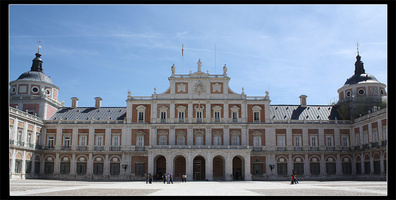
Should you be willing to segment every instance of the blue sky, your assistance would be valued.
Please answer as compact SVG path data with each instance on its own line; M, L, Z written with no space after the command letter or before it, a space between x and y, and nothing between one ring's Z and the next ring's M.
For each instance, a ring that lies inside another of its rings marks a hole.
M164 92L169 86L168 78L171 74L171 65L176 64L176 74L182 74L182 61L181 48L184 43L184 74L197 70L197 61L201 58L203 71L213 74L216 66L216 74L222 73L222 65L227 64L231 90L240 93L243 86L247 96L265 96L265 91L269 89L271 104L299 104L299 96L305 93L309 105L325 105L338 98L337 91L354 72L354 64L356 60L356 42L360 44L359 49L366 72L373 75L381 82L387 84L387 5L10 5L9 28L10 81L15 80L24 72L29 71L37 49L37 41L41 39L41 51L44 71L60 89L59 98L67 107L71 106L71 97L79 97L79 107L94 107L94 97L103 97L102 106L107 107L126 106L127 91L131 89L132 95L151 96L156 86L158 94Z

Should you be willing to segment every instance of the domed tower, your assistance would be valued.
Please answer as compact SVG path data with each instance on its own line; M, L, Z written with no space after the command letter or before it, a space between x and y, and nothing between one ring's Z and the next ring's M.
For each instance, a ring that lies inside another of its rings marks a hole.
M353 119L362 115L367 114L369 110L375 106L381 106L381 104L386 97L386 93L385 91L386 85L378 81L374 76L369 74L365 72L364 65L365 64L361 61L361 57L358 50L357 52L354 75L347 79L344 85L337 91L339 95L339 100L337 105L339 112L343 119Z
M53 82L49 76L44 73L42 65L41 54L38 52L33 60L31 70L20 75L18 79L10 82L10 106L17 108L21 110L45 119L49 119L59 108L63 107L62 103L58 100L58 96L59 88Z

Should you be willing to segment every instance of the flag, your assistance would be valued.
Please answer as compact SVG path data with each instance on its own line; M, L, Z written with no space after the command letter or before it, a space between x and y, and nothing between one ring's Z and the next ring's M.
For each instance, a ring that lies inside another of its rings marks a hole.
M184 56L184 44L182 44L182 56Z

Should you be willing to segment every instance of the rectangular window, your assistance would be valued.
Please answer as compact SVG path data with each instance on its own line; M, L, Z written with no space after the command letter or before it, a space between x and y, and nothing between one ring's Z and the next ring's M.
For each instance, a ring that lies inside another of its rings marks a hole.
M343 138L342 136L342 146L344 147L348 147L349 146L348 143L348 137L344 136Z
M110 163L110 175L119 175L120 173L120 163Z
M319 175L320 173L320 164L318 163L310 163L310 171L311 175Z
M215 115L215 122L220 122L220 112L216 112L214 113Z
M202 122L202 112L201 111L197 111L196 114L197 122Z
M166 122L166 112L162 112L160 113L161 121L162 122Z
M113 136L113 145L111 146L118 147L119 146L120 138L119 136Z
M278 175L287 175L287 163L277 163L277 171Z
M375 142L379 141L378 140L377 130L376 132L377 129L373 129L372 134L373 132L373 137L372 141Z
M167 145L167 136L160 136L159 139L159 145Z
M85 175L87 170L87 163L85 162L78 162L77 165L77 175Z
M374 174L380 174L380 161L374 161L373 165L374 163Z
M203 145L203 137L201 136L196 136L195 139L195 144L198 145Z
M54 136L49 136L48 139L48 147L49 149L53 149L54 147Z
M103 136L96 136L96 146L103 146Z
M18 143L22 142L22 130L20 129L18 129L18 133L17 138Z
M310 143L311 147L316 147L317 145L317 136L310 136Z
M87 144L87 136L80 136L79 145L80 146L86 146Z
M303 175L304 173L304 164L302 163L294 163L294 168L296 172L296 175Z
M368 161L366 162L364 162L364 173L366 174L370 174L371 169L370 168L370 162Z
M238 118L237 112L232 112L232 118L233 122L237 122Z
M70 162L61 162L61 166L59 167L61 167L60 172L60 174L69 174L70 172Z
M103 173L103 163L94 163L93 170L93 174L96 175L102 175Z
M331 136L326 136L326 146L331 147L333 146L333 137Z
M294 146L299 147L301 146L301 136L295 136L294 139Z
M32 144L31 137L31 133L28 133L28 141L27 139L28 144Z
M178 112L179 123L180 122L184 122L184 112Z
M34 165L35 163L34 170L35 175L36 174L40 174L40 162L39 161L35 161Z
M364 144L368 144L368 134L366 131L364 134Z
M352 167L351 163L342 163L342 170L343 174L352 174Z
M261 146L261 137L253 137L253 146L257 147Z
M137 136L137 146L142 147L144 146L144 136Z
M138 121L139 123L143 123L144 121L144 112L138 112Z
M18 159L16 159L15 162L15 173L21 173L22 167L22 160Z
M360 163L356 163L356 174L361 174L362 173L361 168L361 163L359 162Z
M286 146L285 143L285 135L277 135L277 147L285 147Z
M177 136L177 145L185 145L185 137L183 136Z
M260 122L260 114L261 113L257 112L252 113L254 114L254 122Z
M64 144L63 142L64 145L65 150L66 149L70 148L70 136L65 136L64 139Z
M336 164L334 163L326 163L326 173L328 174L332 174L332 175L336 174Z
M135 163L135 175L138 176L143 176L145 172L145 163Z
M213 139L213 145L221 145L222 144L221 140L221 136L214 136Z
M239 136L232 136L231 138L232 142L231 140L231 145L239 145Z
M53 174L54 170L54 162L45 162L44 169L44 173L47 174Z
M262 175L263 173L263 164L261 163L253 163L253 175Z

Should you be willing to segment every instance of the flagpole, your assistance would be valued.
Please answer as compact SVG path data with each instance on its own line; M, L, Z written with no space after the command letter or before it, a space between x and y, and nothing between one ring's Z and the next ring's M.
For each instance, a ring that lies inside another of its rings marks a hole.
M184 74L184 44L182 44L182 74Z

